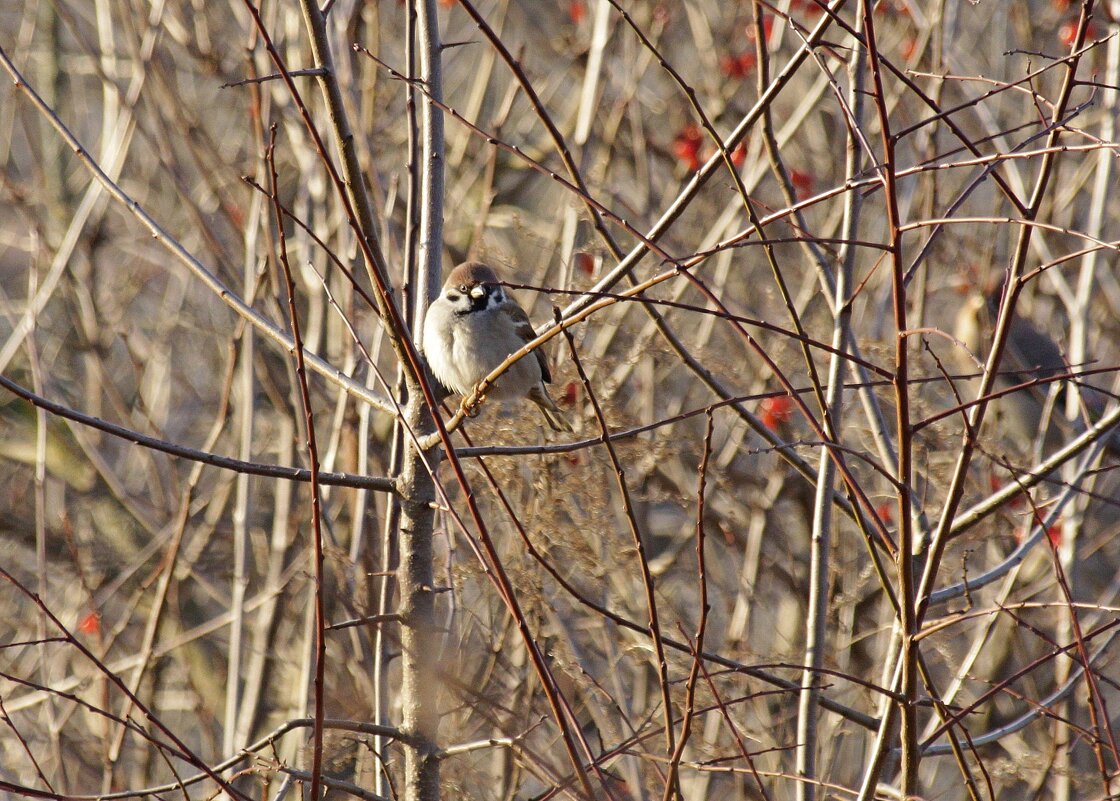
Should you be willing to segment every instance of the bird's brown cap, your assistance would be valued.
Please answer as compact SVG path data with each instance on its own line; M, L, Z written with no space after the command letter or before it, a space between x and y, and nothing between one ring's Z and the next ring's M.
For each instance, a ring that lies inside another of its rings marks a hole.
M497 274L492 268L483 263L475 261L469 261L457 265L446 278L445 286L466 287L471 287L483 284L494 284L499 282Z

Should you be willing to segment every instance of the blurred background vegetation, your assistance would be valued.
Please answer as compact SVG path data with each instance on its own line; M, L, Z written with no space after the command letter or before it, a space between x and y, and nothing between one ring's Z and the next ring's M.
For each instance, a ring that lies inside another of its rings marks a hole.
M1047 410L1025 434L1008 399L991 403L950 516L996 498L949 539L933 590L1004 569L971 591L929 605L918 644L926 676L917 698L923 798L1105 798L1116 792L1116 619L1120 556L1114 456L1102 451L1029 482L1031 467L1110 409L1120 342L1116 4L879 1L870 13L884 94L879 97L852 35L865 24L854 1L831 13L810 0L772 3L479 0L474 5L561 131L591 198L627 224L605 223L624 253L686 192L687 206L657 241L707 288L675 275L637 299L609 305L572 329L581 364L615 441L630 508L565 338L550 341L555 395L577 428L567 449L519 406L490 404L464 427L473 444L493 449L463 462L529 626L598 768L588 772L603 799L662 797L675 755L665 746L665 694L678 740L683 718L694 722L678 761L683 798L849 798L861 792L898 653L895 568L843 510L858 507L895 542L900 528L894 452L910 454L918 578L947 499L995 318L970 300L999 288L1029 228L1012 313L1055 341L1065 365L1046 374L1030 342L1016 384ZM96 164L167 233L157 238L101 183L12 79L0 91L0 375L43 398L170 444L256 463L307 466L305 425L291 356L239 317L165 246L172 238L279 330L288 326L278 243L265 148L276 125L275 167L286 242L306 348L383 397L399 369L377 318L340 264L370 290L343 204L242 0L28 0L0 5L0 49ZM201 770L150 742L171 733L211 767L310 710L314 652L309 486L176 457L38 408L3 388L0 402L0 656L0 777L10 797L92 795L170 785ZM475 257L494 264L541 327L619 263L580 196L547 174L566 174L554 141L508 62L460 4L440 1L445 103L479 130L447 116L444 266ZM582 794L520 637L467 534L442 507L436 525L440 747L476 744L442 759L442 797L522 799ZM326 15L339 81L393 279L405 299L411 181L408 86L353 45L406 73L409 2L335 0ZM328 623L393 612L394 524L386 494L350 486L322 487ZM395 726L401 715L395 622L382 620L327 632L326 716ZM846 360L838 431L851 484L841 489L822 572L811 569L822 415L812 384L826 381L836 315L826 276L839 274L851 268L845 349L878 369L859 372ZM314 374L309 381L323 470L390 476L394 421ZM329 729L326 750L332 797L395 796L401 749L360 732ZM297 727L224 771L250 797L266 797L309 766L307 727ZM799 700L814 582L824 610L823 669L811 683L825 700L810 742L812 774L797 776ZM262 23L289 71L315 66L296 2L261 2ZM767 257L725 163L690 98L723 138L761 107L728 155L772 249ZM899 209L907 337L895 330L888 196ZM910 359L906 396L914 429L899 439L892 374L901 342ZM647 563L667 651L664 684L650 637L641 561ZM890 749L868 793L897 798L898 754ZM330 126L314 76L294 78L319 130ZM881 109L888 115L897 184L884 190ZM709 606L699 676L691 649L702 617L701 574ZM663 256L648 256L633 273L640 281L674 267ZM862 85L863 113L851 113L851 62ZM439 472L451 507L462 508L463 489ZM958 316L978 309L978 336L968 341ZM209 778L189 786L187 797L210 797L218 788ZM860 157L846 172L850 131L858 130ZM941 720L949 719L962 754L951 756ZM1098 393L1079 402L1067 374ZM127 686L166 731L124 697ZM804 41L828 23L806 59ZM814 423L790 399L796 387Z

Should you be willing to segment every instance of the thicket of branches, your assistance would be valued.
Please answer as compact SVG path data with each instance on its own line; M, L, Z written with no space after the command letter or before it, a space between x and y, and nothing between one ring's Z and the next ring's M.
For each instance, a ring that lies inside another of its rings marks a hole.
M1117 100L1120 66L1118 4L787 0L763 3L489 0L471 2L30 0L0 6L0 369L0 786L8 798L264 797L549 799L1108 798L1116 793L1118 506L1111 441L1120 321ZM573 436L550 433L528 404L486 402L466 421L457 404L426 379L416 333L447 268L470 257L494 264L536 323Z

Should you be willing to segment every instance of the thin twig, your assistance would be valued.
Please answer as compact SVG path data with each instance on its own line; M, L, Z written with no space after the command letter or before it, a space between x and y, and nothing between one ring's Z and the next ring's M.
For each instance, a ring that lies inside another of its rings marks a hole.
M0 386L29 402L53 414L148 448L227 470L272 478L303 482L311 481L309 470L296 467L249 462L180 445L150 436L75 410L40 396L0 374ZM392 479L344 473L320 473L318 479L321 485L346 486L392 493L396 491L396 484Z
M323 721L325 717L324 679L326 658L323 537L321 523L321 498L318 478L319 460L313 410L308 386L299 319L295 298L296 291L289 261L282 212L278 204L279 191L274 155L275 151L276 125L271 128L266 157L269 173L271 195L274 203L275 221L278 227L279 261L282 269L296 364L296 370L304 419L310 478L312 530L311 546L315 588L314 597L315 650L313 752L311 776L311 799L319 799L322 780L323 740Z
M674 792L680 796L679 777L679 766L690 736L695 710L697 680L703 666L702 651L710 607L708 597L707 572L705 554L705 495L709 462L711 454L714 419L710 410L707 416L703 448L698 470L696 544L699 599L699 619L694 639L692 664L686 683L686 696L682 727L679 739L670 759L670 768L662 801L671 801Z

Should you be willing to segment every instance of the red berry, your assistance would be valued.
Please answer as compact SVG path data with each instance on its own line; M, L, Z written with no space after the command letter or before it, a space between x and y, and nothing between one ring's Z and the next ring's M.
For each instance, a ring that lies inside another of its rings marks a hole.
M746 51L736 55L725 55L720 58L720 68L722 73L729 78L742 78L755 69L757 61L757 57L753 51Z
M790 174L790 178L795 190L795 193L798 199L804 200L813 194L813 180L811 175L805 172L797 170L792 170Z
M86 634L99 634L101 630L100 619L100 615L96 612L89 612L81 618L77 627L79 632Z
M673 152L676 158L691 170L696 170L700 165L699 151L702 138L700 129L695 123L688 123L673 141Z
M730 156L732 163L735 167L742 167L745 161L746 153L746 149L745 142L741 142L731 151Z
M764 15L762 22L766 42L769 43L773 32L773 17L770 15ZM756 39L756 29L754 24L751 24L746 27L746 37L752 41Z
M1075 20L1071 20L1062 24L1058 31L1058 36L1059 40L1063 45L1070 46L1074 44L1077 38L1078 22ZM1097 32L1095 27L1091 22L1086 26L1085 40L1095 40L1097 37Z
M743 54L739 56L731 55L723 55L720 59L720 69L723 74L730 78L740 78L744 77L748 69L744 62Z
M579 25L586 16L587 11L586 4L580 0L571 0L568 10L569 16L571 20L575 25Z
M772 430L777 430L781 425L790 421L793 411L793 401L788 395L767 397L760 403L760 419L765 426Z

